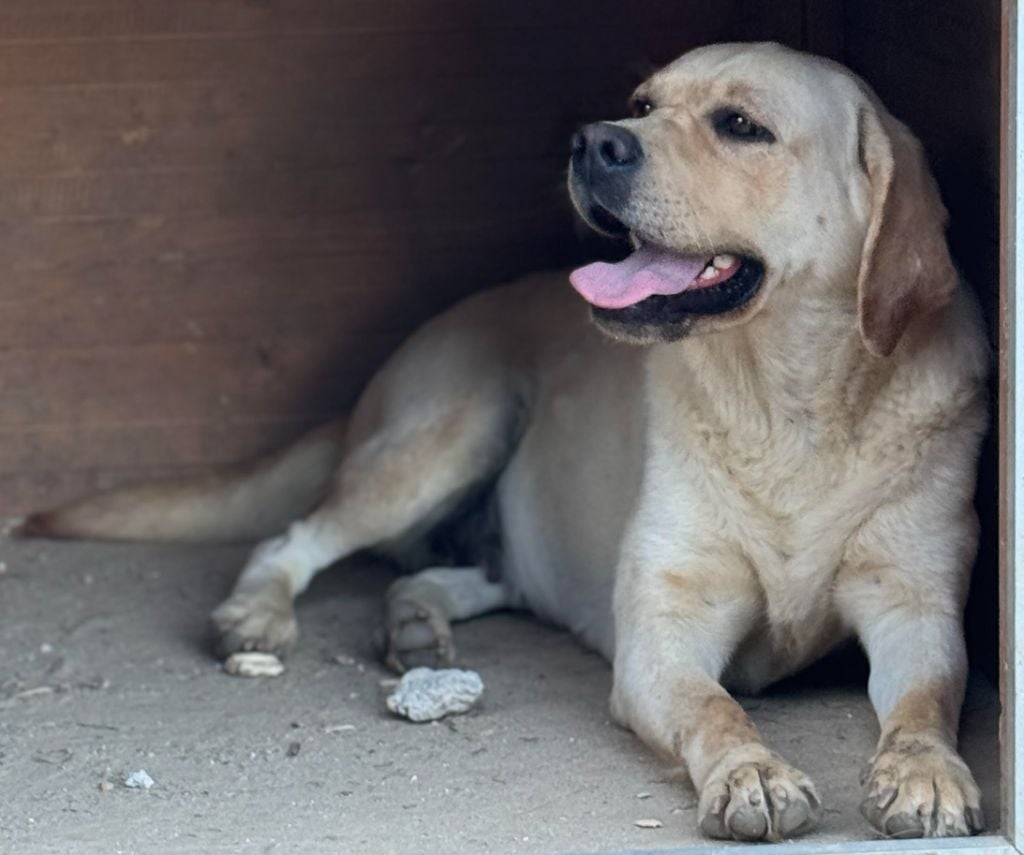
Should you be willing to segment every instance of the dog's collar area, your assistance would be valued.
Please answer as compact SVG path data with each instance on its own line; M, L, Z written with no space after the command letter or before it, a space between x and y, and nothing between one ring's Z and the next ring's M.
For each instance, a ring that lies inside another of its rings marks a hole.
M757 292L763 280L765 269L761 262L751 257L734 256L730 269L718 270L718 276L708 284L671 295L654 294L638 303L619 309L592 308L595 318L614 322L616 326L625 325L659 326L680 323L696 316L720 315L737 309L749 302ZM708 266L716 269L713 260Z

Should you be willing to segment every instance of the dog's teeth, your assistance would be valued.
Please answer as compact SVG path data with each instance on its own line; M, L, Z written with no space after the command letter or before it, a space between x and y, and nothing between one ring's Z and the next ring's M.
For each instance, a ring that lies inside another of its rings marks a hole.
M713 265L708 265L701 273L699 278L705 280L715 279L718 275L718 271Z
M720 270L728 269L734 265L736 261L735 255L727 254L715 255L712 261L712 265L716 268Z

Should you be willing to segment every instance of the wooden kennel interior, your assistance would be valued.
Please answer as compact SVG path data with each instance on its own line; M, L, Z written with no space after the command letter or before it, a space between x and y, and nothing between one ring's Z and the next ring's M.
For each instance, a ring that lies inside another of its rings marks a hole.
M626 96L646 72L691 47L713 41L772 39L839 59L864 76L923 140L951 213L950 239L958 262L982 299L999 362L993 378L993 433L983 458L978 504L986 526L969 610L973 664L1002 683L1005 701L1003 829L1021 838L1014 810L1013 630L1014 491L1024 467L1014 468L1015 311L1016 5L992 0L618 0L187 0L8 0L0 6L0 348L0 501L7 515L114 484L247 458L281 444L350 404L368 375L417 323L466 294L534 269L571 264L598 252L598 243L575 224L562 186L570 132L583 121L623 115ZM1001 566L1003 645L997 632Z

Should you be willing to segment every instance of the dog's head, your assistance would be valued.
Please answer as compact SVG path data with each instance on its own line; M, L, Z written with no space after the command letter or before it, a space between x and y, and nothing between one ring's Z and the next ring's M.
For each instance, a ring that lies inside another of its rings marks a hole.
M654 75L633 93L633 119L587 125L574 137L569 180L570 194L580 215L597 231L631 238L636 251L620 264L595 263L573 273L573 285L591 303L597 324L617 337L640 341L666 341L747 322L784 291L797 300L803 287L856 304L863 343L876 355L890 354L912 319L944 305L958 281L944 237L946 214L918 143L904 126L889 115L864 83L839 65L771 44L726 44L694 50Z

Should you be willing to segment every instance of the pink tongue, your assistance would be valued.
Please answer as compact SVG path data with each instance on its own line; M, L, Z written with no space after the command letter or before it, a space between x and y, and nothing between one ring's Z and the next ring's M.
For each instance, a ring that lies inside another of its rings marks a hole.
M619 309L633 305L654 294L669 295L681 293L696 283L696 279L708 262L708 256L683 256L646 244L619 263L596 262L574 271L570 276L570 282L588 302L600 308Z

